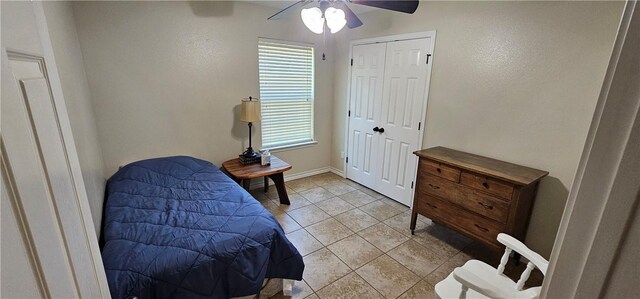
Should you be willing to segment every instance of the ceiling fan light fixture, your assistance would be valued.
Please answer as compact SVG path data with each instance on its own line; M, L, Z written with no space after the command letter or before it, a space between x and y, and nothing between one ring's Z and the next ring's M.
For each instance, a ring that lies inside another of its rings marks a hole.
M317 34L322 34L324 30L324 20L322 11L317 7L310 7L312 8L303 9L301 12L301 17L303 22L308 29Z
M327 26L328 26L332 34L337 32L341 30L345 26L347 22L345 12L341 9L336 8L332 7L328 7L324 14L327 22Z

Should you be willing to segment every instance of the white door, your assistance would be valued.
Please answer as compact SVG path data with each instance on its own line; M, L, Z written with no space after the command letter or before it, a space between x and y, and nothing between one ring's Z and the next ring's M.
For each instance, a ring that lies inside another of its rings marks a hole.
M1 201L2 217L1 230L2 256L0 297L5 298L99 298L110 297L95 233L93 226L69 124L46 25L42 2L3 2L1 15L2 23L1 74L2 81L1 102L1 124L2 196Z
M413 153L421 147L420 138L422 133L419 127L426 108L427 62L431 38L391 42L387 44L383 99L381 112L378 124L380 129L378 147L378 160L380 164L379 178L376 183L376 191L410 207L412 195L412 184L417 158Z
M354 46L352 51L353 59L351 83L348 132L347 177L366 186L373 186L376 178L375 174L378 167L376 150L377 151L378 134L373 130L379 117L382 103L383 81L385 62L385 43Z

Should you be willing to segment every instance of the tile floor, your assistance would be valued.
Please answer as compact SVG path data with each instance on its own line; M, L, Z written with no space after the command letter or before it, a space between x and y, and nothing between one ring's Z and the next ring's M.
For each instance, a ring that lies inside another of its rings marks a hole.
M310 177L287 182L288 194L291 202L290 206L280 205L276 189L271 187L267 193L257 190L251 192L264 206L272 212L283 228L289 239L303 256L306 267L302 282L296 282L293 292L293 298L435 298L434 285L444 278L456 267L460 266L472 257L497 266L499 256L489 252L465 237L432 222L427 218L419 216L415 235L411 235L409 228L410 216L409 208L358 184L331 173L326 173ZM512 262L505 272L517 280L524 266L524 262L517 267ZM541 285L542 275L536 271L529 280L530 285ZM281 292L274 297L282 298Z

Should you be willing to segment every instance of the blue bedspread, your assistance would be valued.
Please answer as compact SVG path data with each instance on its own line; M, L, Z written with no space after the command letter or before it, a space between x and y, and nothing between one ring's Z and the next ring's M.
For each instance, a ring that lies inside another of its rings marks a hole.
M258 293L265 278L283 278L301 280L304 267L302 257L286 237L282 229L271 213L249 194L211 163L190 157L180 156L139 161L125 166L110 178L107 185L102 254L112 298L135 296L142 298L225 298Z

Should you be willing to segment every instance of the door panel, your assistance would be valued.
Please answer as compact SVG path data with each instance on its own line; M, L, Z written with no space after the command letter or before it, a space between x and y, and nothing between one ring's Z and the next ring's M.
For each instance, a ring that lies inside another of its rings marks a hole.
M409 206L412 193L411 184L417 161L412 152L420 148L419 140L421 132L418 128L425 105L428 68L426 62L427 52L430 48L431 38L418 39L392 42L387 43L387 59L385 67L383 98L381 108L382 113L378 123L379 127L384 128L384 132L380 134L379 151L384 153L380 160L384 170L379 175L379 183L376 191Z
M1 122L2 184L8 191L2 197L2 208L10 207L12 214L3 212L1 242L21 242L9 248L22 259L11 263L2 263L0 297L49 298L109 298L109 292L80 171L62 94L41 2L2 2L1 93ZM4 284L5 280L15 282L10 284ZM29 269L34 273L27 276Z
M373 44L371 45L361 45L353 47L353 63L351 76L350 111L348 135L347 168L347 177L366 186L373 186L377 168L377 152L378 134L373 131L379 116L382 98L384 69L385 63L385 44Z

